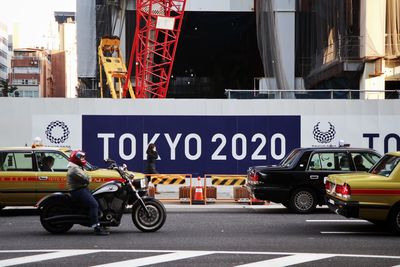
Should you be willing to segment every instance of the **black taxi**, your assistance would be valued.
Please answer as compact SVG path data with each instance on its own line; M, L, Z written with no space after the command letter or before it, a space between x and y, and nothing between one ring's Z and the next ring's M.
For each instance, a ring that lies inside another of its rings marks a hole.
M325 147L296 148L285 157L279 165L263 166L253 166L248 169L246 186L254 197L260 200L266 200L282 204L289 209L297 213L309 213L313 211L317 205L324 205L325 201L324 197L325 191L324 179L330 174L366 171L372 167L382 156L376 151L371 149L355 148L347 146L342 146L336 147L331 146Z

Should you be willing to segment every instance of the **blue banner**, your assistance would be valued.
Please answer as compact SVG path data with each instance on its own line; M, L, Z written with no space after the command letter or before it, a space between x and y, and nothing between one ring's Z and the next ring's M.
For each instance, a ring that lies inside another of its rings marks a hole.
M126 163L129 169L140 172L146 172L146 150L149 143L155 143L160 157L157 162L156 167L159 173L185 173L197 175L210 174L245 174L249 166L258 165L275 164L281 161L291 150L300 146L301 135L300 126L300 116L113 116L83 115L82 122L82 145L89 161L96 165L103 167L105 158L115 159L119 164Z

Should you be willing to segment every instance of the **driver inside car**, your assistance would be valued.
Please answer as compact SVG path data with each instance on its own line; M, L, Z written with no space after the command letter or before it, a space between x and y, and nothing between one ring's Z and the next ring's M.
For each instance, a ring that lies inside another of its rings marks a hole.
M90 180L89 175L85 172L83 168L86 164L85 153L79 150L76 150L71 153L69 160L67 176L67 181L69 190L71 195L73 199L78 201L85 206L89 208L89 213L91 225L96 235L107 235L110 233L100 226L98 215L99 211L98 203L91 193L88 187Z

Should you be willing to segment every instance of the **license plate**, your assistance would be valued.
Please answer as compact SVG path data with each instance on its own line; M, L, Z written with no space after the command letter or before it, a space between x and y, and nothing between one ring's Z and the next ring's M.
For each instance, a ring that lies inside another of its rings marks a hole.
M328 201L329 203L334 205L335 204L334 200L330 199Z

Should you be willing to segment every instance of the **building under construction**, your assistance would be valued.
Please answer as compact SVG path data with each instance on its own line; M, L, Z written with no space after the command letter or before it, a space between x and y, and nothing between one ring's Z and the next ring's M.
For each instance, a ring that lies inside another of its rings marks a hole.
M229 96L236 97L256 97L269 98L278 97L293 98L308 98L310 92L320 92L326 90L339 98L356 98L367 99L398 98L398 94L395 90L400 89L399 75L400 38L398 25L400 25L400 4L395 0L289 0L285 1L273 0L233 0L227 1L179 0L186 3L179 40L173 60L173 66L169 76L167 98L224 98L228 89ZM77 2L78 76L80 80L79 93L82 97L91 97L100 96L99 84L100 80L100 72L97 60L97 49L103 36L117 36L120 40L120 47L123 60L128 66L137 23L137 2L126 0L88 0ZM150 1L136 0L160 6L170 4L173 0L156 0ZM134 68L129 79L135 88L135 78L137 70ZM135 58L133 65L138 64ZM319 98L325 97L320 93ZM156 9L151 8L154 14Z

